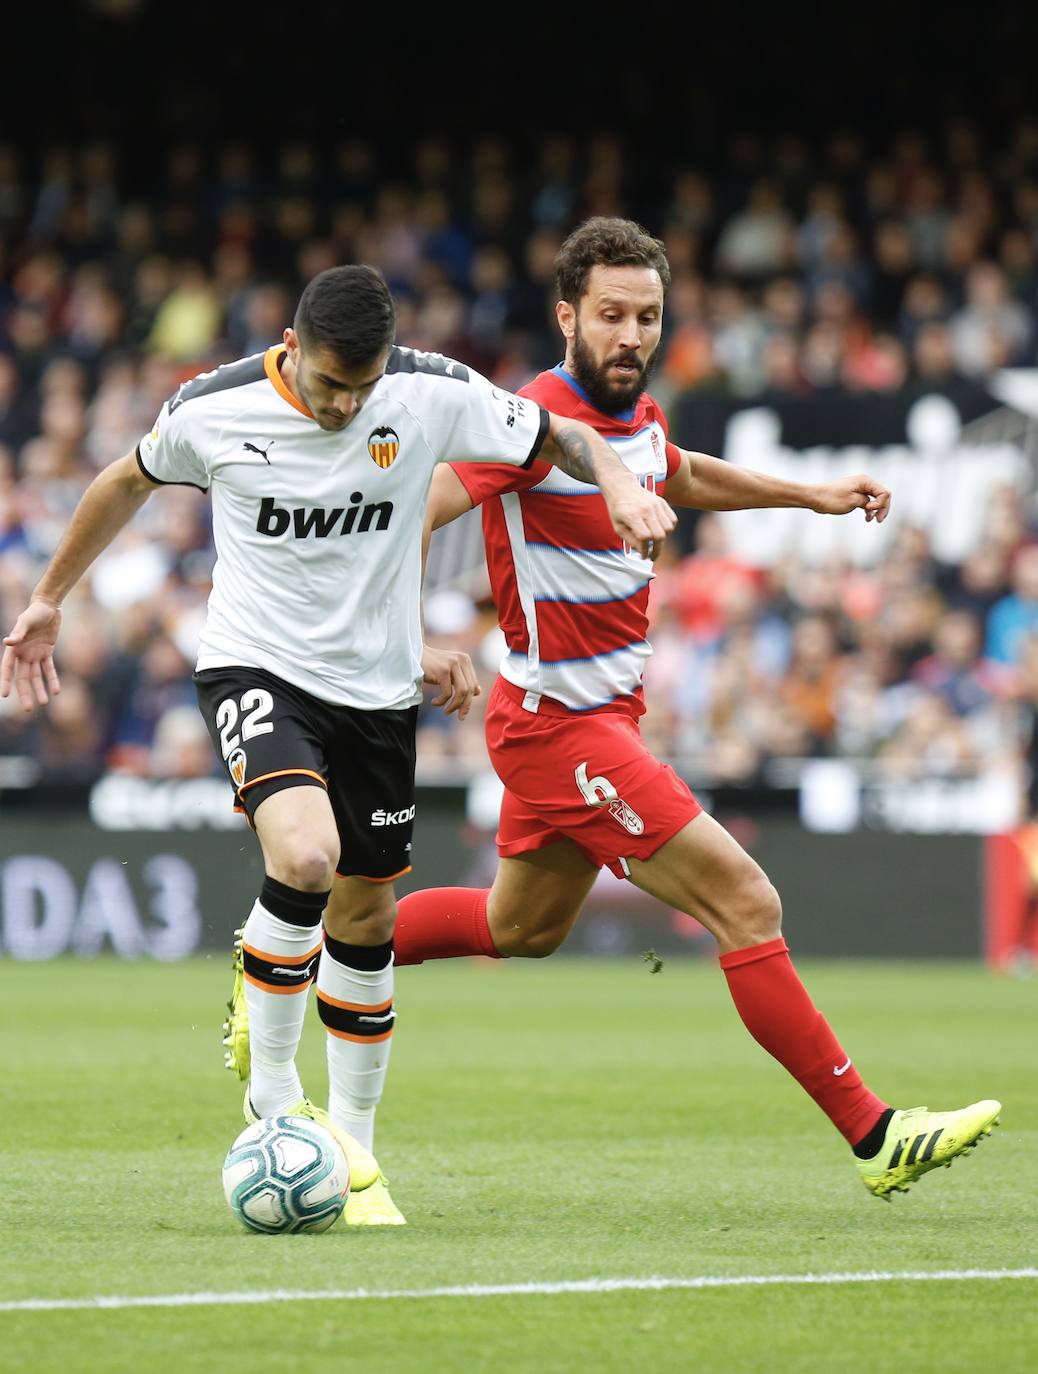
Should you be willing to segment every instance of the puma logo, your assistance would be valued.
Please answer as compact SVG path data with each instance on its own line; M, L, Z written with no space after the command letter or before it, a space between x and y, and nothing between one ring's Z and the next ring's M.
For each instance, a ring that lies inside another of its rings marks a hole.
M270 440L265 450L249 442L243 442L243 449L253 453L263 458L266 463L270 466L271 462L268 456L269 449L272 447L275 441Z
M842 1076L851 1067L851 1061L849 1057L842 1066L833 1068L833 1076Z
M312 976L312 971L317 960L314 958L304 965L298 968L279 966L272 966L271 971L274 974L279 974L295 978L308 978Z

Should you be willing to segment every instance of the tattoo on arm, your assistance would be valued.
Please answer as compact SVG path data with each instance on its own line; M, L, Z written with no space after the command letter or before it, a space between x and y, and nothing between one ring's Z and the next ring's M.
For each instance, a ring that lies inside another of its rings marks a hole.
M572 427L561 426L554 436L558 454L555 465L571 476L580 481L591 484L597 484L597 477L592 458L591 448L584 433Z

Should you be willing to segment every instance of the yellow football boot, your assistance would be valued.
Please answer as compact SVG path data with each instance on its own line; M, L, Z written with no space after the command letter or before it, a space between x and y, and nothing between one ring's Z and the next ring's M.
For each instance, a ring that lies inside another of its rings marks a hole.
M224 1065L243 1082L249 1079L251 1062L247 1005L245 997L243 951L243 927L235 930L232 957L234 976L231 996L227 1004L228 1014L223 1024Z
M888 1125L884 1143L878 1152L869 1159L855 1158L855 1164L867 1189L875 1196L888 1199L893 1191L907 1192L911 1184L927 1172L940 1166L950 1167L953 1159L976 1146L998 1124L1001 1103L994 1100L984 1100L961 1109L945 1112L930 1112L924 1107L895 1111Z

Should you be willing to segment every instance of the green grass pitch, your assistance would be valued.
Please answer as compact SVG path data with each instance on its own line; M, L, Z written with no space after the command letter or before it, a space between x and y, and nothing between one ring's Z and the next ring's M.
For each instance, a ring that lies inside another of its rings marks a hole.
M239 1085L222 1069L219 1031L230 961L215 957L174 965L99 963L0 964L0 1010L5 1058L0 1209L0 1368L40 1374L209 1371L541 1371L673 1370L809 1374L896 1368L908 1374L1038 1370L1038 1281L1028 1278L408 1297L50 1311L11 1308L24 1300L268 1291L426 1290L442 1286L547 1284L583 1280L1029 1269L1038 1263L1038 988L961 965L814 964L801 971L874 1090L900 1105L954 1106L988 1095L1004 1100L1002 1126L978 1150L885 1204L867 1196L842 1141L796 1085L744 1033L714 964L670 960L656 977L640 961L430 965L398 974L398 1028L377 1147L409 1226L399 1230L269 1238L244 1233L228 1213L220 1189L220 1162L241 1123ZM323 1035L311 1008L300 1062L309 1092L324 1100Z

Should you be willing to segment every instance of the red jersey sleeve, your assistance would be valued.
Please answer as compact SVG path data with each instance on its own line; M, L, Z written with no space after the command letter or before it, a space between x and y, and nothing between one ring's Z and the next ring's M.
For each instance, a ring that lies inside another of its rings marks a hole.
M518 468L514 465L498 463L451 463L452 469L468 493L474 506L478 506L488 499L511 491L526 490L544 480L551 466L542 460L536 460L527 468Z
M665 413L654 400L652 403L656 419L663 430L666 441L665 449L667 464L666 478L672 477L679 466L681 461L681 450L669 438L669 425Z

